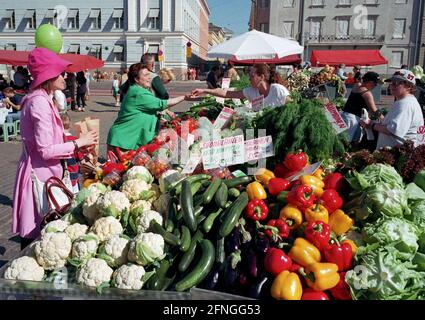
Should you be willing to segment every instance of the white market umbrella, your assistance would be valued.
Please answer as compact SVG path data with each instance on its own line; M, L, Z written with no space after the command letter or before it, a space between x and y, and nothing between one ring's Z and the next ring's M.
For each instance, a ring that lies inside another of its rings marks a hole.
M256 29L248 32L215 46L208 51L208 56L212 58L235 59L239 60L258 59L269 59L282 58L291 55L300 54L303 52L304 48L295 41L280 37L257 31Z

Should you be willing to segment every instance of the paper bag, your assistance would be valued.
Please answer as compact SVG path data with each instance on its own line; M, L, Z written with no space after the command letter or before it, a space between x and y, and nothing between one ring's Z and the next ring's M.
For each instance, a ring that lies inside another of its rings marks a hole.
M94 131L98 133L99 137L100 135L100 126L99 119L97 118L88 117L81 121L77 122L74 124L77 136L78 138L82 134L84 134L90 131ZM97 160L99 153L99 142L95 145L94 152L94 156L96 160Z

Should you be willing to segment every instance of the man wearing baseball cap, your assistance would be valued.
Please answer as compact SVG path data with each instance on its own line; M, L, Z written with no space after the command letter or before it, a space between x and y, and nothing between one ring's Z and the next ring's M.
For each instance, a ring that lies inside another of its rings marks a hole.
M394 73L392 77L385 82L390 82L391 93L396 99L389 112L381 123L371 123L367 125L363 123L362 125L366 127L370 127L375 131L379 132L379 136L378 140L377 149L378 150L384 147L393 147L402 144L408 140L412 140L417 146L417 134L419 127L425 125L421 108L414 94L416 90L416 83L414 74L410 70L401 69Z

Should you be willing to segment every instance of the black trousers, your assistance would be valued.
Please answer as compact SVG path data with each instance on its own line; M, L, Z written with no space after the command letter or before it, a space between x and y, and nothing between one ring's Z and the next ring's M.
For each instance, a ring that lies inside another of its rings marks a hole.
M20 238L21 252L24 249L36 239L25 238L21 237Z
M84 109L86 106L85 98L86 92L83 93L77 92L77 105L79 109L81 105Z

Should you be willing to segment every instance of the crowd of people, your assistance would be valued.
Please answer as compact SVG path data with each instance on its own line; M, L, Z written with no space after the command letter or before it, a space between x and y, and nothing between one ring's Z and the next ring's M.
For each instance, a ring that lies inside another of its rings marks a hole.
M13 232L19 233L23 248L39 235L43 212L37 201L33 188L35 181L44 182L52 176L62 178L65 162L70 173L74 192L78 192L78 162L99 140L98 134L92 131L76 137L70 132L71 118L67 111L67 100L71 99L71 110L84 111L92 77L88 72L81 71L76 74L64 72L70 63L46 49L38 48L30 52L28 69L18 67L13 75L13 82L3 90L0 99L1 106L14 110L6 121L13 121L16 117L20 119L23 150L18 166L13 203ZM290 93L275 67L264 64L254 64L249 71L250 85L245 89L235 91L221 88L220 82L223 76L237 82L242 75L230 61L224 69L218 65L212 67L208 75L205 87L198 88L172 99L164 86L176 78L171 69L161 69L158 73L154 73L155 59L151 54L144 54L139 63L134 64L113 79L111 91L119 111L117 117L109 131L106 142L108 150L116 154L133 150L151 142L159 130L160 114L165 112L171 117L175 116L169 109L184 101L198 100L200 96L207 94L222 98L245 99L252 102L262 96L264 106L283 107L290 101ZM347 84L352 81L353 86L341 113L349 128L348 132L353 145L372 150L387 146L393 147L409 139L417 143L417 131L424 123L421 107L414 95L416 88L415 74L406 69L401 69L387 80L395 100L385 117L380 111L371 92L382 81L378 73L372 72L361 74L361 67L355 66L351 75L346 73L344 64L336 68L336 74ZM294 66L294 73L311 67L306 64ZM366 130L373 130L373 139L362 134ZM363 117L365 109L374 121L368 121ZM25 96L18 95L19 90L29 91Z

